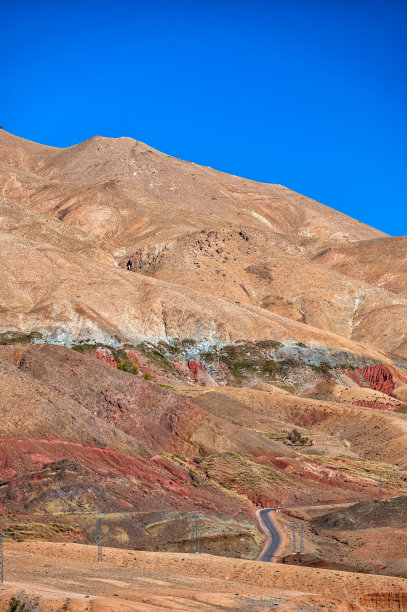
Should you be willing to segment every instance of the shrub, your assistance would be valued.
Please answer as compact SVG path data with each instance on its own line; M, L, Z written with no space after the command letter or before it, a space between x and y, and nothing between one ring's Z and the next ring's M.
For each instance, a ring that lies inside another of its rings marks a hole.
M123 360L125 361L119 361L117 366L119 370L125 371L132 374L137 375L139 374L139 366L133 362L130 358L127 358Z
M42 612L43 609L41 605L38 597L27 595L23 589L17 595L12 597L9 602L7 612Z
M298 430L294 429L289 433L288 433L285 439L285 443L287 444L289 440L292 444L307 445L311 445L314 443L308 437L302 436L300 432Z
M264 362L262 366L262 370L264 373L273 374L279 372L281 372L283 368L281 364L281 363L275 361L271 359L269 359Z
M311 365L310 367L316 372L325 375L329 375L331 371L332 368L328 362L322 361L321 361L320 365Z
M96 345L85 343L81 344L73 345L72 348L74 350L81 353L85 353L87 351L93 351L96 347Z
M287 435L287 439L294 444L299 442L301 438L301 435L299 431L295 429L294 429Z
M150 381L152 380L152 376L151 373L147 372L142 375L142 377L146 380Z

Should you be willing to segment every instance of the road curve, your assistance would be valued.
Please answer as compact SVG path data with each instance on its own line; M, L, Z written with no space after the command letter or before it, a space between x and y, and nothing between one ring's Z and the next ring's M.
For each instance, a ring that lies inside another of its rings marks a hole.
M273 562L274 558L281 546L282 542L282 535L271 517L271 513L275 511L287 509L325 507L351 505L358 502L354 501L350 502L346 500L337 502L313 504L288 506L281 507L267 508L257 511L256 513L260 527L266 536L266 541L262 551L257 559L258 561Z
M272 562L280 547L282 542L282 537L271 516L273 509L268 508L261 510L257 513L259 522L260 525L267 538L265 545L258 559L259 561Z

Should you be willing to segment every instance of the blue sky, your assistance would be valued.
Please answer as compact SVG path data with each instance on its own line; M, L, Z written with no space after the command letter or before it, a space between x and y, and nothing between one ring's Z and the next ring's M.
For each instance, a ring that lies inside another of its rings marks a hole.
M407 165L407 3L403 0L372 1L270 1L144 2L119 0L107 2L28 2L16 0L2 6L2 35L0 41L0 124L7 130L27 139L65 148L97 134L110 137L131 136L169 154L251 179L285 185L395 236L407 233L405 174Z

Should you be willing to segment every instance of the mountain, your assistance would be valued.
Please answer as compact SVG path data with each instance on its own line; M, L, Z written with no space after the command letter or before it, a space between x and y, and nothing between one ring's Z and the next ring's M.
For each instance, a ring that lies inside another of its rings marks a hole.
M203 546L208 552L254 559L263 544L253 519L258 507L339 502L370 504L378 493L380 473L385 496L401 496L407 475L407 331L406 238L389 236L280 185L265 185L170 157L132 139L95 137L65 150L33 143L0 130L0 257L0 396L3 413L0 429L0 503L4 526L41 523L41 538L59 539L55 526L73 520L72 537L88 543L94 536L86 513L105 512L107 542L115 546L180 551L193 549L193 535L184 536L180 525L192 510L206 513ZM308 545L328 555L336 536L334 521L326 516L321 537L315 530L306 533ZM404 575L402 564L375 565L358 560L357 570ZM347 548L335 562L344 564ZM287 525L292 515L281 513Z
M4 236L10 258L2 268L18 269L18 277L12 282L16 301L20 302L22 271L30 272L26 262L35 261L39 284L29 283L29 303L23 308L28 326L47 338L63 336L72 343L85 340L88 328L99 339L110 343L113 334L134 342L148 339L169 341L191 339L211 345L239 340L282 339L345 349L377 359L376 350L406 357L404 333L407 298L390 283L376 283L373 278L353 275L346 269L327 264L327 253L348 250L349 267L353 269L351 250L379 241L385 252L392 239L344 215L278 185L263 185L172 158L129 138L111 139L96 137L67 149L58 149L29 142L0 131L0 155L2 179L2 228L14 237ZM3 331L30 331L22 328L3 320ZM129 278L125 264L130 260L134 274ZM142 291L144 312L133 306L139 304ZM389 264L383 256L383 276ZM54 299L59 305L56 313L51 304Z

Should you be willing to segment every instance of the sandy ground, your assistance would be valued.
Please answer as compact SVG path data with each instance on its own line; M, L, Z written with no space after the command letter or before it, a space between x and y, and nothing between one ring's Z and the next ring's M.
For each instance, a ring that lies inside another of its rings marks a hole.
M247 610L252 612L266 610L332 610L357 612L361 610L407 610L407 580L385 577L254 562L204 555L143 552L104 548L104 562L97 564L97 548L92 546L31 542L31 543L5 543L5 582L0 592L1 610L5 610L10 597L22 588L28 593L42 597L45 610L62 610L102 612L113 611L123 612L161 610Z

